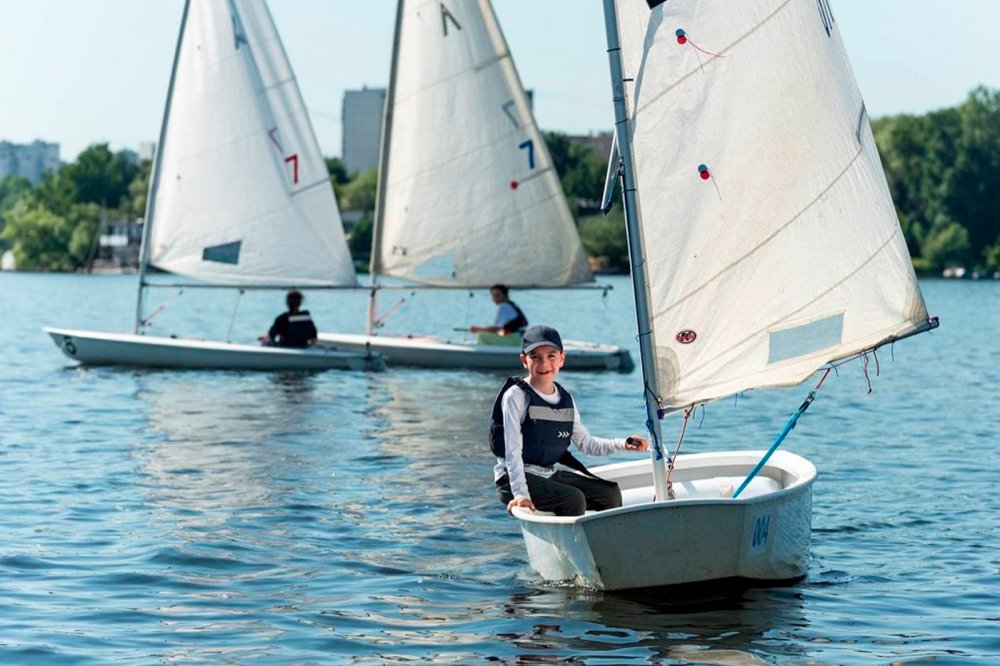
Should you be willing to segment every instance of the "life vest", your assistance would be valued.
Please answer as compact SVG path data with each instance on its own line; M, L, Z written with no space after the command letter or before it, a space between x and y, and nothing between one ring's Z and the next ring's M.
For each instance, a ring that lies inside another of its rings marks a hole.
M503 325L503 329L504 333L515 333L520 331L528 326L528 321L522 310L513 301L507 300L506 302L513 307L517 314L516 317Z
M493 408L489 440L491 452L498 457L504 457L505 451L502 399L506 392L515 385L520 387L528 397L529 403L521 428L523 441L522 458L524 463L548 467L560 463L589 476L596 478L583 464L570 453L569 449L575 416L575 408L571 395L560 384L555 384L560 400L556 405L551 405L538 395L522 377L508 377L497 396Z
M287 317L287 326L286 330L280 333L280 344L285 347L300 348L307 347L310 339L316 337L317 333L315 326L308 311L304 310L294 313L289 313Z

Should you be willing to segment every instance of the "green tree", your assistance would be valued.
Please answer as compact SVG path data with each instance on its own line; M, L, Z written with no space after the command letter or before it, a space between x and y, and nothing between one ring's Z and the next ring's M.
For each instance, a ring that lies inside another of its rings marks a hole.
M579 228L582 244L590 257L606 258L606 265L609 270L617 272L627 272L629 267L628 245L623 210L617 205L606 215L599 215L586 217L581 220Z
M367 213L373 212L375 207L376 194L378 179L378 173L376 169L369 169L358 174L349 182L337 189L338 200L342 210L360 210Z
M30 196L32 190L30 180L12 174L0 179L0 234L6 225L6 214ZM11 243L0 238L0 253L9 247Z
M1000 91L991 92L981 87L974 90L958 110L961 118L961 133L958 139L954 168L948 172L945 179L946 189L945 201L949 215L967 231L971 262L975 268L985 268L986 250L1000 239Z
M373 216L370 214L364 214L360 219L348 237L348 244L351 254L355 261L367 261L371 254L373 227Z
M79 268L86 265L93 257L98 239L102 208L96 203L84 203L72 205L66 220L72 230L67 247L73 268Z
M38 204L16 208L9 213L7 224L0 236L12 242L15 259L18 267L24 269L43 269L61 271L68 271L74 268L68 249L73 230L65 218Z
M95 203L110 208L128 207L129 185L139 170L138 164L124 152L112 153L106 144L97 144L89 147L80 154L76 161L63 167L59 172L75 186L75 201L81 203Z
M599 156L589 144L572 141L564 134L556 132L545 132L544 137L553 161L553 167L560 176L562 186L573 215L579 215L581 202L591 206L598 205L603 192L606 170L606 156Z
M77 190L75 184L67 177L64 167L57 171L45 173L40 184L32 192L32 199L34 203L47 209L58 215L64 215L68 213L71 207L77 200Z
M331 178L331 182L335 185L342 185L348 183L350 179L341 159L336 157L326 157L325 160L326 166Z
M145 213L151 170L151 160L144 160L139 164L139 168L127 187L127 197L128 203L126 210L122 211L128 219L137 219L143 217Z

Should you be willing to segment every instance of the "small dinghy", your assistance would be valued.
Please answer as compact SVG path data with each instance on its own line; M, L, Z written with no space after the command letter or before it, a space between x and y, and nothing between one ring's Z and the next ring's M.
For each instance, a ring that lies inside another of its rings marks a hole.
M419 331L404 337L378 336L377 296L385 278L402 280L407 290L445 289L474 290L501 283L514 290L592 288L593 274L553 162L491 5L485 1L434 3L399 0L389 84L386 100L370 264L372 294L365 337L323 331L319 339L353 347L360 340L388 356L390 364L448 368L521 369L515 347L428 338ZM568 357L568 367L628 372L635 367L626 348L583 341ZM528 313L529 320L546 319L545 312ZM558 296L548 306L559 309Z
M291 349L174 337L153 337L145 334L153 315L145 316L144 301L148 287L178 286L146 279L150 267L199 281L183 287L211 286L234 289L349 288L358 284L328 174L293 73L264 0L190 0L185 5L160 136L150 180L141 251L135 326L132 334L45 328L64 354L83 364L176 368L267 370L383 369L385 360L366 350Z
M655 503L653 472L648 462L638 461L595 467L591 471L603 478L617 482L622 490L623 507L571 518L516 508L514 513L520 521L531 566L547 580L569 580L597 589L614 590L656 587L732 578L780 581L801 578L806 572L808 548L811 520L812 485L816 477L815 467L807 460L790 452L778 451L735 500L732 495L763 455L763 450L677 455L672 481L675 500Z
M350 350L343 351L321 347L298 349L118 333L107 333L47 327L43 329L66 356L85 365L98 366L126 366L152 368L193 369L260 370L264 371L341 369L346 370L385 370L385 359L381 355Z
M497 370L512 372L523 370L519 355L521 347L515 346L476 344L473 340L451 340L430 336L395 336L328 333L320 333L318 337L319 344L346 350L370 350L384 356L390 365L432 368L453 368ZM588 371L607 371L630 372L635 368L629 351L617 346L566 340L564 346L567 353L564 369Z
M806 575L815 467L802 457L777 449L811 403L831 368L899 340L937 327L937 319L928 317L889 192L861 98L826 0L763 0L735 5L728 0L604 0L620 163L611 172L622 178L652 461L596 467L592 472L621 484L624 507L576 517L549 516L516 509L532 567L548 580L570 580L606 590L625 590L743 578L755 583L781 582ZM695 406L749 389L799 385L820 371L822 377L767 450L677 455L686 425ZM681 434L672 454L666 451L659 422L669 413L682 413Z

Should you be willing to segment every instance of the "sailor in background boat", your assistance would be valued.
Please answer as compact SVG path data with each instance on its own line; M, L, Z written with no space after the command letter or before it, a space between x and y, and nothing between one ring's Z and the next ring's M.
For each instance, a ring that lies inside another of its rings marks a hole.
M582 424L572 396L555 379L566 360L560 334L553 327L535 326L524 331L520 359L528 373L527 379L509 377L501 390L494 407L490 446L498 461L494 469L497 494L510 513L517 506L569 516L584 514L586 510L598 511L622 506L621 492L617 484L592 475L569 451L571 443L584 453L592 455L606 455L625 450L646 451L649 443L637 434L624 439L595 438ZM557 463L571 467L579 472L555 469Z
M315 344L318 333L308 310L299 310L304 298L301 292L297 290L290 290L286 296L286 303L288 311L278 316L266 335L259 336L260 342L265 345L274 345L295 348L305 348Z
M508 299L509 288L502 284L496 284L490 287L491 298L497 306L497 311L493 326L470 326L468 330L476 335L476 341L480 344L486 344L516 346L520 343L520 334L528 325L528 321L522 310L513 302Z

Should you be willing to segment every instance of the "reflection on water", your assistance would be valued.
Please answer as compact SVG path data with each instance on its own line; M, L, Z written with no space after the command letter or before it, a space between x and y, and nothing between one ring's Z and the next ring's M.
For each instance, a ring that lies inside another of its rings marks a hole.
M712 586L689 586L668 591L622 594L589 593L567 589L533 590L511 596L503 612L515 617L538 618L527 632L500 636L523 650L543 649L576 653L612 650L618 658L644 662L664 660L698 663L751 665L769 663L768 655L805 658L806 654L794 638L807 623L802 598L795 589L753 589L731 582Z
M136 452L146 476L144 485L152 506L171 515L182 525L198 524L200 520L222 525L238 510L280 501L289 467L298 464L297 454L289 441L312 432L306 416L313 397L315 377L302 373L252 375L237 373L224 373L207 382L204 377L181 373L149 373L142 380L135 397L145 406L154 437Z

